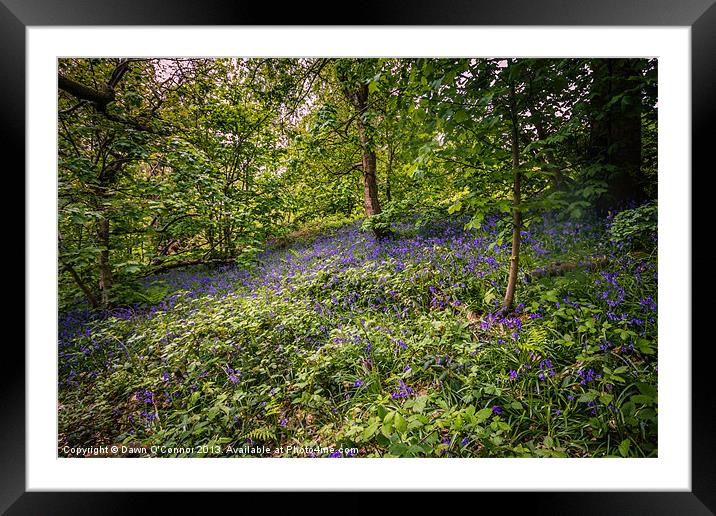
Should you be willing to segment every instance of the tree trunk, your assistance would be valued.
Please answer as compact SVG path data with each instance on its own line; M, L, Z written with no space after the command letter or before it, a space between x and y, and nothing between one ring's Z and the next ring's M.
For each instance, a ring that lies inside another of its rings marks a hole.
M644 197L644 190L640 176L641 158L641 100L638 92L630 92L634 87L633 77L641 74L641 61L633 59L601 59L592 61L593 77L591 108L594 115L590 129L590 146L589 157L611 168L600 176L606 181L608 190L598 201L597 206L600 212L605 213L614 209L622 209L631 201L641 201ZM621 99L609 104L618 95Z
M357 124L361 146L363 151L362 156L362 162L364 185L364 202L365 212L367 216L372 216L381 213L381 211L378 195L376 167L376 154L369 133L369 129L365 124L363 117L367 109L368 91L368 86L364 84L360 84L354 93L353 97L355 106L359 113L357 120Z
M82 280L79 275L71 264L61 262L61 264L70 274L78 286L82 291L93 309L99 308L99 304L95 296L91 290ZM63 239L62 234L58 231L58 242L62 243ZM80 230L80 239L78 243L78 248L81 247L81 238L82 234ZM62 251L58 245L58 258Z
M75 269L71 265L67 264L63 264L63 266L70 274L76 283L82 291L93 309L99 308L99 304L93 293L81 279Z
M389 204L392 200L391 185L390 181L392 172L392 167L394 155L393 148L392 144L388 144L388 161L386 171L386 199Z
M113 281L109 256L110 233L109 228L109 221L105 218L99 219L97 234L98 238L98 242L101 248L99 256L99 284L101 295L101 304L106 307L109 302L109 290L112 286Z
M511 141L513 177L513 214L512 245L507 288L504 300L503 306L508 309L512 308L516 289L519 266L520 234L522 221L522 215L519 206L521 202L521 175L519 169L520 162L519 159L519 133L517 123L517 115L515 103L515 90L514 85L510 85L510 92Z
M364 152L362 162L363 162L364 194L364 203L366 215L369 216L380 214L381 210L378 198L378 191L376 177L376 154L372 151Z

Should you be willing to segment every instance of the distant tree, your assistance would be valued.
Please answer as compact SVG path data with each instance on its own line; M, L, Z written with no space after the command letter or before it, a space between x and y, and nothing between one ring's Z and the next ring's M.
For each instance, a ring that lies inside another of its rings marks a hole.
M607 185L607 192L598 200L597 207L603 212L626 207L629 201L642 202L645 197L645 179L641 172L642 139L641 134L642 119L643 73L646 63L644 59L596 59L589 62L592 69L590 141L589 160L598 162L604 166L603 178Z
M365 215L369 217L381 214L381 207L378 195L376 145L375 144L375 129L371 124L370 98L368 81L375 70L373 60L349 60L341 59L336 62L336 71L343 93L354 109L354 114L350 117L355 120L362 152L362 158L363 192ZM384 237L387 233L377 225L374 230L377 237Z
M62 248L69 243L67 239L61 240L60 256L66 270L71 274L92 305L107 305L113 282L113 273L110 257L111 242L110 221L114 207L113 200L116 185L128 164L142 160L146 155L148 135L158 132L158 128L151 120L159 106L150 102L142 106L140 91L146 86L146 80L134 59L109 59L105 60L61 60L58 77L60 96L59 127L60 141L59 167L68 173L61 182L60 201L61 207L70 208L75 221L79 224L92 220L94 227L94 246L67 253ZM98 283L100 294L98 302L73 265L73 261L81 261L86 250L97 255ZM82 203L73 202L78 196L82 197ZM85 210L81 212L77 211L81 205Z

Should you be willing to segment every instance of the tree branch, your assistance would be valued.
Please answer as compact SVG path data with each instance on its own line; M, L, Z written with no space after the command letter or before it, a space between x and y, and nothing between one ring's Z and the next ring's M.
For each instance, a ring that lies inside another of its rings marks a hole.
M223 258L219 259L199 259L184 261L179 261L162 264L150 270L146 275L147 276L159 273L160 272L176 268L198 265L235 265L236 262L232 259L226 259Z
M82 291L88 300L92 308L98 308L99 304L96 298L89 288L85 284L81 279L76 271L70 264L66 263L62 263L64 269L68 271Z
M116 98L115 88L129 69L129 64L133 61L130 59L122 59L114 70L106 86L102 89L91 88L81 83L67 77L62 74L58 74L58 88L70 94L80 100L79 104L59 114L64 115L79 107L83 101L89 101L94 105L98 112L102 113L107 119L124 125L128 125L142 132L157 133L154 129L142 122L135 120L122 117L107 110L108 104L115 102Z
M115 101L115 94L114 90L108 87L102 90L94 89L73 80L61 74L58 74L58 88L72 95L78 99L92 102L97 105L98 109L104 111L108 103Z
M108 88L113 91L119 82L129 69L130 59L122 59L119 63L113 72L107 84Z
M362 163L351 164L345 171L339 172L335 172L328 168L324 163L320 163L323 168L330 174L336 176L341 176L346 175L355 170L362 170Z
M199 214L197 213L188 213L190 214L185 214L177 217L166 223L162 229L156 230L156 232L161 233L162 233L166 232L169 226L185 218L199 216Z

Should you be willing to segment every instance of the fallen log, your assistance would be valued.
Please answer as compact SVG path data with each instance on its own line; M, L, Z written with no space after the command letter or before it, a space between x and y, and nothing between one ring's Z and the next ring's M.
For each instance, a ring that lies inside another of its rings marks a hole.
M578 262L570 262L564 263L560 262L556 262L545 267L541 267L533 270L525 274L525 281L529 282L534 279L542 277L546 277L559 276L573 270L580 269L594 270L602 267L608 263L608 258L603 255L593 257L587 260Z
M234 259L224 259L199 259L165 263L153 268L147 272L146 276L169 270L186 266L205 265L235 265L236 263Z

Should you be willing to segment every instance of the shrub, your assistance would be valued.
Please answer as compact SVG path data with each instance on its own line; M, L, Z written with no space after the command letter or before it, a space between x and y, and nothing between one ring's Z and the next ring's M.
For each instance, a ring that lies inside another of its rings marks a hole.
M654 247L656 241L657 229L657 203L653 201L644 204L636 208L622 211L615 216L611 224L609 231L610 238L614 243L632 248L645 250Z

